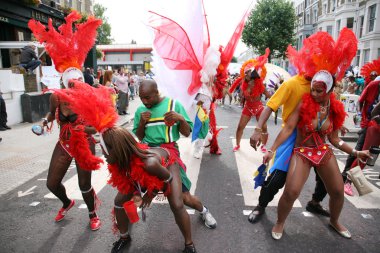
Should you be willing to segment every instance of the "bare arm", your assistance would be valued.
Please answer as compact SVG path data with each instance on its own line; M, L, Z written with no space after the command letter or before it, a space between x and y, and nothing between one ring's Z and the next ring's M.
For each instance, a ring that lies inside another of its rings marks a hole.
M151 116L151 112L147 111L140 113L140 120L138 126L136 130L136 135L141 142L145 136L145 127L149 120Z
M191 132L191 128L190 126L184 117L180 114L174 111L171 111L164 114L164 120L168 122L179 122L180 127L179 128L179 132L186 137L188 137L189 136Z
M331 144L342 151L348 154L352 154L354 156L364 160L369 158L370 156L368 150L362 151L358 151L353 148L349 145L340 139L338 135L339 130L335 130L330 134L329 133L328 138Z
M272 95L268 92L269 91L265 89L264 92L264 96L265 94L266 99L269 99Z
M51 94L49 101L49 111L46 115L42 123L42 126L45 126L50 122L54 121L55 117L55 112L57 108L59 105L58 99L57 95L53 93L54 94Z
M272 151L274 151L290 136L293 132L297 125L299 120L300 108L300 103L299 105L292 113L289 117L285 125L280 132L276 138L276 139L271 148Z
M272 159L274 153L277 149L284 141L288 139L291 134L292 134L298 123L299 119L299 114L300 112L301 102L298 106L292 113L289 117L288 120L276 138L276 139L272 146L265 154L263 158L263 163L266 164Z
M261 138L262 128L269 118L272 112L272 109L269 107L267 105L261 114L259 119L257 129L256 127L251 137L250 138L250 145L256 150L257 150L257 146L259 146L261 142Z

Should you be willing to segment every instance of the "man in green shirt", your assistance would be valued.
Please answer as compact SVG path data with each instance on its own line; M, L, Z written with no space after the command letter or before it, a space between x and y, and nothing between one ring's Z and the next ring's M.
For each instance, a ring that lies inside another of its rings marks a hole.
M208 228L216 228L217 222L209 211L201 202L198 198L190 194L191 183L186 174L186 166L180 158L178 146L176 142L180 137L180 133L188 138L192 130L193 124L189 118L182 104L177 101L167 97L160 96L155 80L144 80L139 87L139 95L143 104L135 112L133 131L142 143L145 143L152 147L160 147L168 150L172 156L176 157L180 170L182 183L183 199L185 205L199 211L202 218Z

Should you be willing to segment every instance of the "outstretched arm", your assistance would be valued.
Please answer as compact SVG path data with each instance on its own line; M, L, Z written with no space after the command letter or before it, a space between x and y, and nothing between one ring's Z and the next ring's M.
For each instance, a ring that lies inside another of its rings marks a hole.
M301 103L298 106L292 113L289 117L285 125L280 132L276 138L276 139L272 146L265 154L263 158L263 163L267 163L272 159L274 151L276 151L279 146L286 140L289 138L289 137L293 132L297 125L298 124L300 111Z

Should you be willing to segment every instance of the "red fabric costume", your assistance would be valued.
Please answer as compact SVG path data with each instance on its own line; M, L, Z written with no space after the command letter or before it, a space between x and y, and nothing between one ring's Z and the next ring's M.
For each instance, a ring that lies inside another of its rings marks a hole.
M303 95L300 113L300 119L297 126L299 131L303 134L307 136L303 141L300 146L294 148L294 153L300 157L305 161L309 162L313 166L323 165L331 156L333 152L325 140L325 136L329 134L333 131L339 129L343 124L347 113L344 110L344 105L340 101L336 99L333 93L330 94L330 104L329 111L327 116L330 122L330 123L327 129L323 131L320 129L315 129L311 121L316 118L320 110L320 105L314 101L310 93ZM303 146L310 138L314 138L315 145L311 146Z
M242 66L240 72L240 77L235 80L235 81L229 90L231 94L241 82L241 87L245 101L244 107L242 113L244 115L250 117L254 116L259 117L264 108L264 107L260 99L261 96L265 90L264 86L263 81L266 75L266 69L264 65L267 61L270 52L267 47L265 54L261 56L256 59L251 59L245 62ZM255 79L253 87L249 87L248 83L245 79L245 72L253 67L259 74L260 78Z

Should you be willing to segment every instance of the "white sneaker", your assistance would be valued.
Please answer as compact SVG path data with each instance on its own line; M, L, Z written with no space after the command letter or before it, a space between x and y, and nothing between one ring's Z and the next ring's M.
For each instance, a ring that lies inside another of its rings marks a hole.
M217 224L216 220L215 219L209 211L207 208L207 211L204 213L200 213L200 215L202 219L204 222L205 226L211 229L212 229L216 228Z

